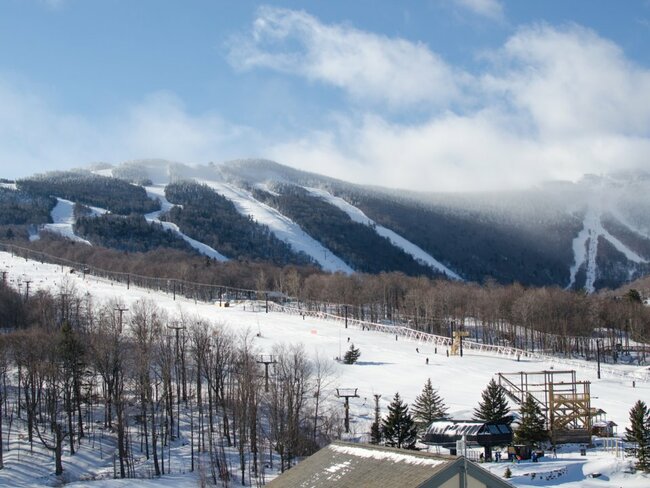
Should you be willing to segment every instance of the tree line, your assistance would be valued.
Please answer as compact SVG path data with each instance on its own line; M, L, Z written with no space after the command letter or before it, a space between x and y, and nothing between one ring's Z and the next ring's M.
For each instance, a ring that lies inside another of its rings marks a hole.
M89 445L99 424L114 444L116 476L123 478L143 476L148 468L156 477L170 472L174 452L169 447L180 442L190 445L190 468L215 485L219 480L227 485L236 478L239 484L264 485L265 471L275 467L283 471L341 434L343 428L337 408L324 407L332 377L332 362L322 357L309 357L300 345L276 344L271 351L271 372L266 379L254 335L248 331L236 333L223 325L188 316L171 317L149 300L141 300L127 307L118 300L98 304L89 294L81 295L65 282L55 295L41 290L28 296L0 283L0 324L7 333L0 335L0 429L9 422L9 434L0 435L0 468L5 439L18 436L22 424L28 445L40 444L54 455L56 476L64 472L64 454L75 456L81 444ZM9 327L16 321L11 315L23 313L24 326L19 329Z
M646 292L641 281L639 291L632 293L627 289L590 294L553 287L524 287L518 284L502 285L489 281L483 285L407 276L401 273L364 274L358 273L351 275L323 273L313 267L286 266L278 267L263 263L237 262L218 263L207 258L189 255L180 251L161 249L154 252L125 254L109 250L78 245L54 238L30 243L30 247L70 260L102 268L160 278L171 278L209 285L234 287L263 291L276 291L293 298L302 309L326 311L342 316L375 322L388 321L431 333L448 336L460 328L470 331L470 339L489 344L514 346L525 350L595 359L600 348L603 360L617 362L634 341L650 344L650 309L643 305L642 298ZM648 351L641 350L637 359L646 360ZM174 262L178 265L170 269L167 262Z
M159 210L160 203L149 198L143 187L133 185L123 180L94 174L88 171L81 171L53 172L19 180L16 183L19 189L32 195L48 198L54 195L58 197L87 205L99 207L121 215L129 215L133 213L139 213L143 214Z
M133 214L126 216L106 214L98 216L79 216L74 225L74 230L76 234L88 240L93 244L122 251L133 252L145 252L161 248L179 249L190 253L194 252L193 248L177 234L163 228L162 224L155 222L148 222L143 215Z

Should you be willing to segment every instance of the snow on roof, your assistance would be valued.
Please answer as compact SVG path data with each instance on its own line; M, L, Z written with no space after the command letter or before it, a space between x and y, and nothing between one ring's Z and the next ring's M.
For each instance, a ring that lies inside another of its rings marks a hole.
M449 462L446 460L408 454L396 453L397 452L376 449L365 447L361 447L333 444L328 447L335 452L361 458L378 460L383 461L399 462L416 465L420 465L437 466Z

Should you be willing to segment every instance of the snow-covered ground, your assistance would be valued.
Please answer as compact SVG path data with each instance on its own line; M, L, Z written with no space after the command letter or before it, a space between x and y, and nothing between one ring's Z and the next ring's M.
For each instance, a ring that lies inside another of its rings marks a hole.
M100 176L111 177L113 176L113 168L104 168L106 169L93 170L92 173Z
M307 191L345 212L350 217L352 221L373 227L377 234L388 239L393 245L401 249L421 263L439 272L445 273L449 278L457 280L462 280L461 276L443 264L418 246L391 230L378 224L365 215L363 211L347 202L342 198L333 195L325 190L316 188L304 187Z
M218 193L233 202L239 213L246 216L250 215L260 224L267 225L277 238L289 244L294 250L304 252L315 260L325 271L336 272L352 273L353 269L327 248L303 231L301 227L275 209L257 200L247 191L226 183L206 180L199 180L199 182L207 184Z
M466 352L463 357L447 357L444 349L400 338L391 334L343 327L342 323L275 312L266 314L260 306L255 307L249 302L223 308L207 303L199 303L179 297L174 301L172 296L134 287L127 290L125 286L95 277L69 273L68 269L11 256L7 253L0 253L0 269L8 271L8 278L14 286L29 276L33 287L58 291L65 280L81 294L89 293L98 300L118 298L124 301L127 308L135 301L145 298L152 299L172 315L188 314L224 324L235 332L247 330L260 336L254 338L254 345L260 353L269 353L276 343L302 343L308 354L331 358L339 356L348 348L348 340L362 351L358 364L348 366L333 362L334 378L326 402L327 408L340 408L341 404L334 396L332 389L337 387L358 388L359 398L350 399L351 429L354 436L360 437L367 433L373 416L373 393L382 394L380 404L384 413L392 396L397 392L410 404L419 393L429 377L448 405L451 417L469 418L478 403L482 389L497 372L537 371L559 367L557 362L496 357L480 353ZM650 478L624 474L625 464L613 455L597 449L590 450L585 458L576 451L560 451L557 460L544 459L541 463L524 463L511 466L516 487L560 485L567 488L609 486L608 480L623 488L650 487ZM591 381L592 406L606 410L608 419L617 423L620 433L628 423L628 411L637 400L650 398L650 383L638 381L635 387L614 377L597 378L593 368L578 369L578 379ZM30 470L24 455L19 462L16 451L5 462L10 469L0 470L0 486L17 486L16 479L27 485L38 485L51 467L51 459L45 458L48 469ZM86 458L64 457L64 467L71 471L83 469L94 472L107 467L99 464L96 452ZM196 480L189 475L165 480L170 486L195 486ZM75 484L71 486L132 486L126 482L101 481ZM541 474L554 470L562 471L561 475L551 481L542 481ZM505 469L505 463L483 465L501 475ZM601 478L590 479L585 476L596 471L602 474ZM624 371L634 370L633 366L613 365ZM178 457L188 454L179 446ZM530 474L534 472L539 473L533 481Z
M228 260L228 258L213 248L184 234L177 225L171 222L161 221L159 217L175 206L165 198L165 185L154 185L145 187L147 194L151 199L160 201L161 205L161 210L145 214L145 219L149 222L154 222L162 225L164 229L169 230L183 239L192 247L202 254L209 257L223 262Z

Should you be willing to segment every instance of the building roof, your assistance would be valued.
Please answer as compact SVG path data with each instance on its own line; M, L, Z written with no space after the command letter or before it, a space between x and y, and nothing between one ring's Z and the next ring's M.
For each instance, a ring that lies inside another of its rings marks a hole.
M439 421L433 421L429 426L427 430L427 434L439 434L446 435L451 437L474 436L482 433L495 435L512 434L512 429L507 423L503 422L462 421L456 420L441 420Z
M510 488L511 485L461 457L443 456L373 445L335 442L322 449L284 473L269 484L270 488L326 488L330 487L347 488L407 488L440 486L436 480L440 477L440 484L463 471L480 480L485 486L499 488Z
M494 445L504 445L512 442L513 432L510 426L504 422L491 422L469 421L447 420L440 420L431 422L422 439L425 444L443 444L462 439L464 437L470 442L477 442L481 445L487 446Z

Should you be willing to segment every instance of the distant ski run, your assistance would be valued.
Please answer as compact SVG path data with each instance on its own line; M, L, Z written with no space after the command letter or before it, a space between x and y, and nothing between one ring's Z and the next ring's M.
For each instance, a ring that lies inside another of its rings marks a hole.
M155 185L144 187L147 194L151 199L160 201L161 209L145 215L145 219L150 223L156 223L161 225L164 229L172 232L180 237L185 241L193 248L203 255L222 262L228 261L228 258L213 248L206 244L196 240L190 237L181 231L177 225L171 222L161 221L160 216L168 211L175 206L165 198L164 185Z
M319 188L304 187L309 193L322 199L343 211L355 222L370 226L375 230L377 234L388 239L394 246L399 248L411 256L417 261L437 271L445 274L454 280L463 281L461 276L446 266L415 244L389 229L380 225L365 215L363 211L347 202L342 198L333 195L327 191Z
M215 191L232 202L240 214L247 216L251 216L258 222L269 227L271 231L277 238L288 244L296 251L301 251L308 255L326 271L333 272L343 272L349 275L355 271L339 257L308 234L296 223L275 209L257 200L247 191L229 184L216 181L199 179L198 182L206 184Z
M577 273L584 264L586 267L585 289L592 294L595 290L595 284L597 277L597 264L598 240L601 237L611 243L615 249L625 256L627 260L637 264L649 262L632 250L603 227L601 219L602 212L592 205L587 210L583 222L583 228L574 239L572 244L574 255L574 263L570 269L570 279L567 289L575 286Z
M92 245L89 241L78 236L74 232L74 225L75 221L74 214L74 202L57 197L57 203L51 212L53 223L43 225L40 231L46 231L54 233L73 241L82 243L88 245ZM94 207L91 208L94 215L99 215L107 211ZM37 235L31 235L29 240L38 240Z

